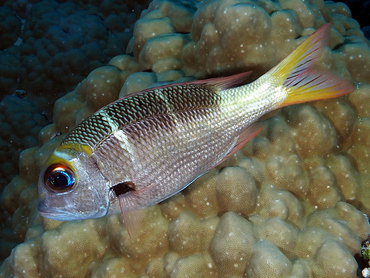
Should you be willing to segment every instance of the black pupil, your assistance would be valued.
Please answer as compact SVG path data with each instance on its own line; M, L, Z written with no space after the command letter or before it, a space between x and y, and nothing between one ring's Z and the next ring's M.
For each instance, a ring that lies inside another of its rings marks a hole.
M53 172L52 172L50 176L47 180L52 187L59 190L65 190L74 185L74 178L66 171L58 170Z

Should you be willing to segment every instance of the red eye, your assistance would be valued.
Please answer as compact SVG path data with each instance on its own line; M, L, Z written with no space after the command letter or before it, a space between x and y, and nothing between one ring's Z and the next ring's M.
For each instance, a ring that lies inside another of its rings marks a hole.
M56 163L51 165L50 165L45 172L44 177L44 183L47 189L53 192L60 193L62 193L70 191L74 186L76 182L75 175L73 171L68 167L62 164Z

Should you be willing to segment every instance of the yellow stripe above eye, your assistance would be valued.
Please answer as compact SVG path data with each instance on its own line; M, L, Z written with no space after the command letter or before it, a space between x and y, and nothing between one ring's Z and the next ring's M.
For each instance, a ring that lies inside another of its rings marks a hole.
M90 157L93 151L91 147L89 145L77 143L67 143L69 144L60 145L57 149L58 151L68 149L73 149L79 151L81 151L85 153Z

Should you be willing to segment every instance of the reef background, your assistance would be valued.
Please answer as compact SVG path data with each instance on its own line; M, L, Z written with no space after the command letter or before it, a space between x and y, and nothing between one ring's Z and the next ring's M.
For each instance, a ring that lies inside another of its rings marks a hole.
M364 214L369 214L370 198L369 154L370 72L369 26L359 25L368 23L370 2L347 1L358 21L352 19L352 12L344 3L292 0L270 1L266 0L182 1L86 1L76 2L44 0L40 1L3 1L0 10L0 189L1 193L0 220L0 277L53 277L59 275L70 277L105 277L115 275L129 277L267 277L355 277L360 275L356 256L360 251L360 243L369 235L369 223ZM320 65L349 79L355 84L355 91L348 96L337 99L287 107L266 117L264 131L231 158L199 179L187 189L167 201L148 209L143 229L135 240L130 241L120 215L94 220L61 222L41 218L37 212L37 176L42 163L60 141L67 132L83 119L104 105L126 94L165 82L182 81L227 75L253 69L255 79L275 65L325 22L333 23L330 42Z

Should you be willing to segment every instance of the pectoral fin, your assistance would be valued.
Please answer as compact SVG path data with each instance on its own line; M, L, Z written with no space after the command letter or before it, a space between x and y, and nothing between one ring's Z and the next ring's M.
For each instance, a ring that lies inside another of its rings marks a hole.
M129 193L122 194L118 196L119 200L119 203L124 221L126 229L130 238L132 238L137 234L144 216L144 211L140 209L136 209L137 205L136 201L138 197L134 195L138 194L135 192L127 192Z
M126 181L115 185L111 188L114 192L118 198L121 211L124 221L126 228L130 238L133 238L138 231L144 215L143 211L141 210L140 199L138 192L134 183L130 181Z

